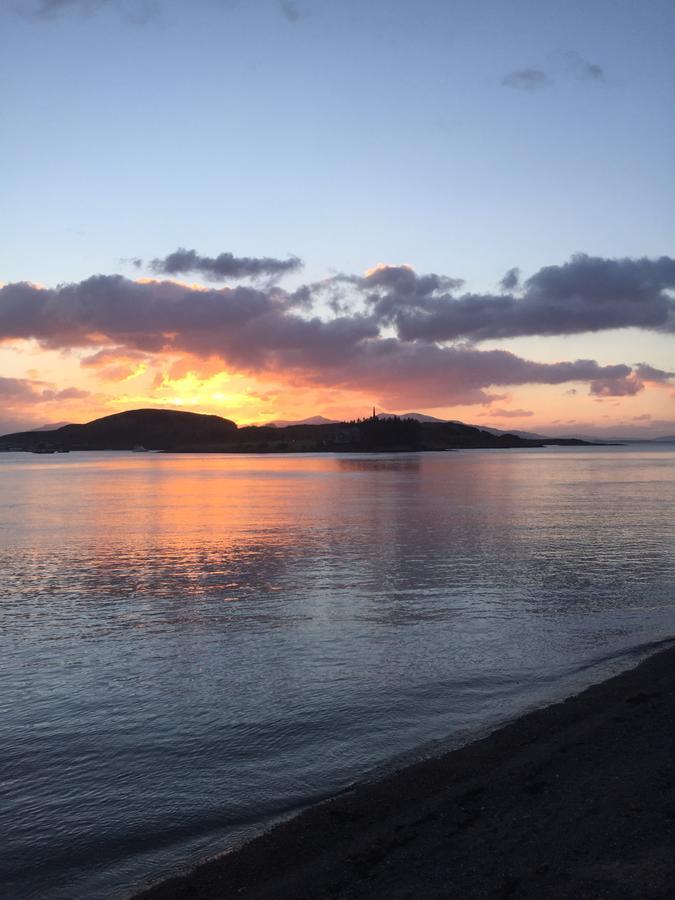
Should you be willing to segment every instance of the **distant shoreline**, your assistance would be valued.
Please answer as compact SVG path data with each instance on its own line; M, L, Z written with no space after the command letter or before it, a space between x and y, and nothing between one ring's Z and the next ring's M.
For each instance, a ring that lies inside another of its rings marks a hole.
M528 444L510 445L435 447L381 447L365 448L355 447L341 448L329 447L325 448L310 447L281 449L277 448L237 447L208 449L203 447L187 448L169 448L165 449L143 448L143 453L160 454L225 455L326 455L369 455L425 453L446 453L461 450L490 450L541 449L551 446L576 448L593 447L619 447L632 442L621 442L557 441L553 440L544 442L532 442ZM23 453L40 455L72 453L124 453L139 452L133 447L117 448L89 448L77 447L64 450L33 450L26 448L0 448L0 453Z
M231 897L294 900L301 898L445 898L450 897L587 898L672 897L675 892L675 646L654 654L635 667L564 701L525 715L483 739L434 759L415 764L373 783L364 783L328 801L313 806L235 850L133 895L138 900L200 900Z
M486 447L406 448L338 449L332 448L326 449L316 448L280 450L276 449L216 449L210 450L201 448L148 450L147 452L156 455L173 454L177 455L230 456L248 455L263 456L351 455L372 456L386 454L448 453L460 450L508 450L521 449L530 450L543 449L550 446L559 446L575 448L594 447L613 447L624 446L624 443L600 443L582 442L573 444L549 442L534 445L522 446ZM4 450L0 447L0 454L5 452L26 453L33 455L55 455L67 453L132 453L132 448L116 449L102 449L76 448L72 450L39 451L23 450Z

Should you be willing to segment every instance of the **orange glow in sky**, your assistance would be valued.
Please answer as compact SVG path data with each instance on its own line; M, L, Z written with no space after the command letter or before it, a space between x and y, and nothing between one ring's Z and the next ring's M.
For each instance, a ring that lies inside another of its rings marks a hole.
M51 422L84 421L123 410L142 407L174 408L221 415L240 424L261 423L278 419L294 420L319 415L342 420L367 415L374 404L380 412L424 412L434 416L501 428L554 433L581 431L588 427L659 428L658 423L663 421L663 430L674 416L675 388L647 382L643 391L626 397L592 397L586 384L526 385L510 388L495 388L496 399L486 405L402 406L383 405L378 397L365 392L316 385L309 377L285 377L282 372L252 374L225 368L220 360L205 360L181 354L148 354L141 360L121 352L116 360L102 353L100 365L85 362L95 356L90 348L85 352L43 350L35 342L23 341L0 347L2 372L27 383L33 393L6 400L5 415L23 427L37 427Z

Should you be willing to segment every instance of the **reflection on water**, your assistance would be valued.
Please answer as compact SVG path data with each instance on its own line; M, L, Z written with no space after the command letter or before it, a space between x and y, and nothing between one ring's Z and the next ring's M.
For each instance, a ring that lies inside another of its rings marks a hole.
M420 453L403 454L397 455L370 455L337 457L336 462L340 470L349 471L375 472L380 471L396 471L417 472L421 471L423 457Z
M363 456L191 456L73 453L64 458L0 454L0 715L3 851L0 874L12 897L108 898L179 863L212 852L276 815L331 792L383 764L437 742L456 743L536 702L561 695L625 663L627 650L674 633L673 450L591 448Z

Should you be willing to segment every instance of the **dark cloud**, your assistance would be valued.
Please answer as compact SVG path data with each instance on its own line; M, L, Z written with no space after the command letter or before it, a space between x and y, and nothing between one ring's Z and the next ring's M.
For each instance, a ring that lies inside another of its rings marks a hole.
M635 367L635 372L638 378L648 382L664 384L670 384L671 379L675 378L675 373L654 368L644 363L638 363Z
M590 394L602 397L633 396L644 390L644 383L633 373L621 375L616 377L608 376L596 379L591 383L590 390Z
M508 270L500 281L499 285L504 292L517 290L520 283L520 268L515 267Z
M249 257L235 257L232 253L224 252L215 257L206 257L198 255L196 251L180 248L162 259L155 258L150 264L151 270L159 274L173 275L197 273L213 281L224 281L232 279L271 277L279 276L300 270L303 264L299 257L292 256L285 260L266 257L261 258Z
M527 384L561 384L571 382L585 382L593 385L617 383L620 389L622 380L630 375L631 367L624 365L600 366L595 360L580 360L549 364L530 361L503 350L484 351L468 347L445 347L419 342L406 342L394 339L363 342L346 365L337 370L331 365L315 370L314 379L322 384L370 392L390 405L427 402L427 406L461 404L488 404L504 397L489 392L491 386L513 386Z
M355 342L378 336L378 327L372 318L357 315L337 317L327 321L315 317L306 318L290 313L285 292L272 288L264 290L243 287L197 290L169 281L136 282L120 276L98 276L76 283L43 290L26 283L10 284L0 288L0 339L33 337L46 347L97 347L109 343L128 349L146 352L174 349L204 355L224 355L242 365L266 367L274 364L275 354L281 354L290 363L295 359L311 362L329 361L333 358L347 358Z
M542 70L533 68L527 68L511 72L502 78L501 84L507 87L525 91L532 91L551 86L553 83L549 76Z
M410 308L425 309L434 304L438 298L450 296L451 292L460 288L464 283L462 279L432 274L419 276L410 266L378 266L361 278L338 279L361 293L377 319L387 323L394 322Z
M522 295L457 294L437 276L418 276L412 270L396 267L378 271L377 278L366 276L357 285L378 320L395 326L400 337L406 340L446 341L464 339L475 341L522 336L571 334L629 327L669 332L675 331L675 259L664 257L657 259L606 259L577 255L564 265L544 267L525 281Z

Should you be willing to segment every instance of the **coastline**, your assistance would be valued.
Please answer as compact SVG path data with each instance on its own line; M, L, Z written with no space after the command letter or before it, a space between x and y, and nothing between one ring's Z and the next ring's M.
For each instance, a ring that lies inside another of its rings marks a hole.
M675 895L675 646L653 654L634 667L561 702L526 714L480 740L435 758L416 763L373 782L360 783L336 797L310 807L242 846L133 894L135 900L181 900L203 898L406 898L477 897L578 898L663 898Z

